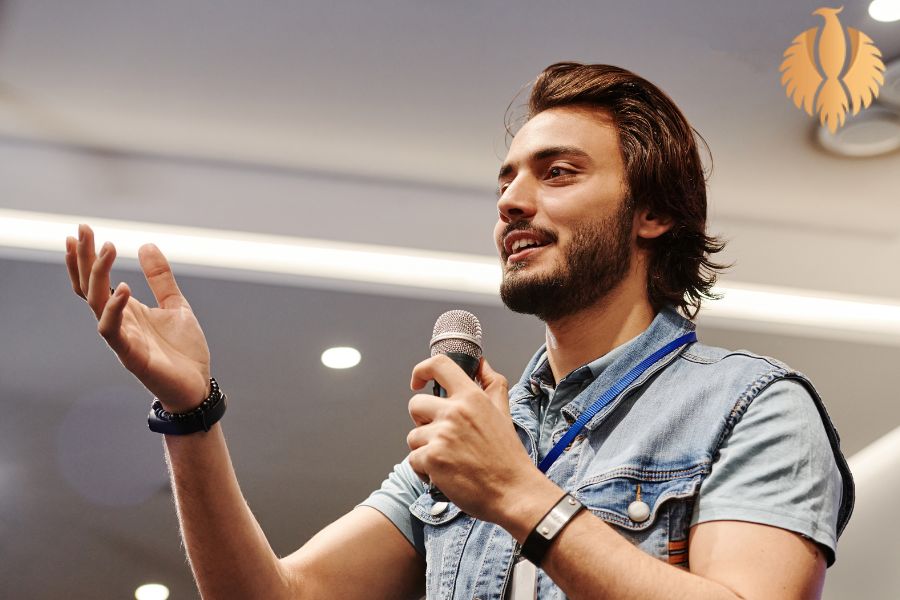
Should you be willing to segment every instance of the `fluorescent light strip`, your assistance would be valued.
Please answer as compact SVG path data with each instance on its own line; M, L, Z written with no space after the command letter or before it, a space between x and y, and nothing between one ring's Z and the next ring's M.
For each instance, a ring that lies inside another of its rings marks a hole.
M725 320L733 324L740 322L755 323L766 323L779 327L783 326L795 330L816 328L822 333L833 332L828 337L844 337L842 333L850 334L856 339L897 345L900 341L900 303L892 300L758 285L729 283L714 290L724 296L722 300L704 303L702 313L705 318Z
M239 232L0 209L0 246L21 250L62 253L66 236L75 235L78 222L88 222L93 227L98 243L107 240L115 242L120 257L136 259L139 246L148 242L156 243L173 263L265 274L286 275L469 295L479 299L496 299L501 275L497 259L484 256L348 243ZM715 289L725 298L704 304L703 321L720 321L729 326L800 331L827 337L864 339L900 346L900 303L891 300L733 283Z
M116 244L117 256L136 259L139 247L148 242L156 243L172 263L209 267L440 290L451 290L496 296L500 272L497 259L470 255L296 238L291 237L62 215L0 210L0 245L19 249L57 252L63 250L65 237L77 235L77 223L89 223L94 231L98 246L105 240Z

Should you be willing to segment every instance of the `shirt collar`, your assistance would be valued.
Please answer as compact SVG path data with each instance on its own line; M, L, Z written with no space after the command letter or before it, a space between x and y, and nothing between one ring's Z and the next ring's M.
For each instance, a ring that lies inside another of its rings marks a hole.
M672 307L666 307L658 313L648 328L638 336L585 366L590 372L590 376L596 379L562 410L576 419L602 392L609 388L642 360L669 342L695 329L695 324L682 316ZM510 403L519 403L533 396L531 384L532 375L550 373L549 366L546 356L546 346L542 345L528 363L519 381L510 391ZM603 415L618 402L613 402L588 424L589 429Z

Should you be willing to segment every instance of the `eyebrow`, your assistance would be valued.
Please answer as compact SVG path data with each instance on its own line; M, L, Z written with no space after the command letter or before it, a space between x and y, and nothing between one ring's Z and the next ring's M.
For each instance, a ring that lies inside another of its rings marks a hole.
M557 157L562 156L573 156L583 158L591 158L586 151L574 146L550 146L536 151L527 159L530 161L535 162ZM513 165L510 163L505 163L500 169L498 176L498 180L510 174L513 170Z

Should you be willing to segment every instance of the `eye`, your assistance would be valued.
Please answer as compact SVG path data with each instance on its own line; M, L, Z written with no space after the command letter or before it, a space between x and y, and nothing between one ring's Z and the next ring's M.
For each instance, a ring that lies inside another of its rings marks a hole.
M553 179L558 178L564 176L573 174L572 169L560 165L556 165L549 168L547 172L547 179Z

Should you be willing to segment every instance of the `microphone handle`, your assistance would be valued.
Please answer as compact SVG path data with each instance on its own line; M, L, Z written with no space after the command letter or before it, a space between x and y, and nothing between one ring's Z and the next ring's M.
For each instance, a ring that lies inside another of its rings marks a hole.
M468 375L470 379L474 380L480 363L480 358L475 358L467 354L458 352L446 352L445 354L449 357ZM433 484L428 482L428 492L435 501L441 501L446 502L450 500ZM433 394L438 397L447 398L446 390L435 381L433 385Z
M459 352L448 352L443 353L450 358L474 381L478 368L480 362L480 358L475 358L467 354ZM435 381L433 387L433 395L441 397L447 397L446 390Z

